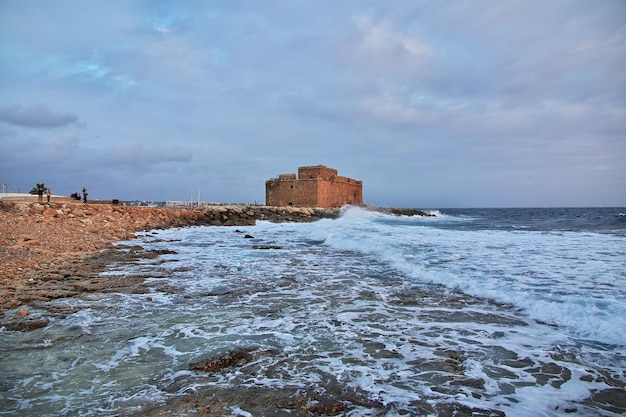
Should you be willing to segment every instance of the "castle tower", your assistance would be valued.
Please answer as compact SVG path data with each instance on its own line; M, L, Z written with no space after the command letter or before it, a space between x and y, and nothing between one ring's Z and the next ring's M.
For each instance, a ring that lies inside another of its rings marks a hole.
M277 178L266 181L266 205L273 206L318 207L324 208L335 207L340 207L347 204L356 205L363 205L362 190L362 182L343 176L339 176L337 170L323 165L303 166L298 168L297 179L295 173L289 174L282 174Z

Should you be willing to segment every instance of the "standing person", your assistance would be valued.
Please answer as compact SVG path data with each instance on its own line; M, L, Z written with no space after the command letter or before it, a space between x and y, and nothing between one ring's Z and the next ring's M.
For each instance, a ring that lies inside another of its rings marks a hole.
M51 194L52 196L51 190L49 187L46 192L47 202L48 203L50 202Z
M84 187L82 191L83 193L83 203L87 203L88 193L86 188Z
M38 200L39 203L43 203L43 197L44 189L43 184L37 184L37 188Z

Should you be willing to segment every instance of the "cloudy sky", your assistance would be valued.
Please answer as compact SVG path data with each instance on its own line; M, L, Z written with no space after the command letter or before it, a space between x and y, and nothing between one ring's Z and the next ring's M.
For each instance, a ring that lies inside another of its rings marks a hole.
M27 191L40 181L65 196L86 186L93 199L188 200L200 190L203 201L264 203L266 179L297 171L298 166L324 164L364 183L364 202L376 205L426 208L516 206L626 206L626 2L621 0L579 1L506 0L417 1L316 0L210 1L0 0L0 167L9 192Z

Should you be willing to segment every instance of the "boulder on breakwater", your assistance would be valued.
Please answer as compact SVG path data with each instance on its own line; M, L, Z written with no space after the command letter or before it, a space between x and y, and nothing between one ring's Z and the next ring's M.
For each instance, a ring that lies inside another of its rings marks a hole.
M404 208L385 208L378 207L374 208L370 208L370 209L384 213L389 214L400 216L413 216L432 217L436 217L436 215L431 213L416 209Z

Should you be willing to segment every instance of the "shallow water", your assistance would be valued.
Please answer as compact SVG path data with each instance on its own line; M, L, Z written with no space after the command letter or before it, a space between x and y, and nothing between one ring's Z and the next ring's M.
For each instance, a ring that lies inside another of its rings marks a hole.
M0 339L1 360L0 415L126 415L171 398L207 389L237 391L310 389L344 400L347 415L445 415L445 405L517 416L585 415L619 415L619 410L582 403L592 392L624 388L626 360L624 273L626 269L626 235L619 231L525 230L483 226L488 221L475 215L441 214L436 218L397 218L351 209L340 219L304 224L260 224L240 229L212 227L177 229L141 234L133 243L149 249L166 249L177 252L133 265L112 265L107 274L137 274L152 270L156 290L150 294L115 294L53 301L47 307L81 307L67 316L53 318L49 327L29 333L3 332ZM250 362L209 373L188 370L192 362L227 354L242 348L252 351ZM247 402L228 404L233 415L246 415ZM273 415L269 409L254 415Z

